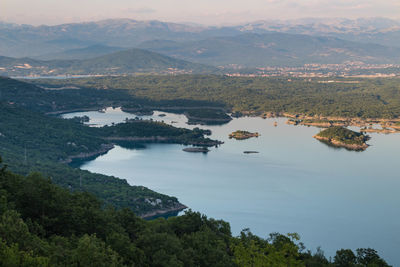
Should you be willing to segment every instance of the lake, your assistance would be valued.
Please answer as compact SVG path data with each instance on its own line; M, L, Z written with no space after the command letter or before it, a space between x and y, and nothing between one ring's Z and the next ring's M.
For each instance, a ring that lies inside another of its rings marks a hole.
M125 179L132 185L143 185L155 191L177 197L181 203L208 216L230 222L233 234L238 235L242 229L247 228L259 236L267 237L269 233L276 232L284 233L297 232L308 249L315 250L320 245L327 256L333 256L337 249L368 247L374 248L390 264L400 267L400 214L399 210L400 196L399 154L400 148L400 134L387 135L374 133L369 135L373 138L367 142L371 145L364 153L330 147L311 137L320 131L315 127L286 125L286 118L263 119L256 117L248 117L233 119L230 123L220 126L201 126L187 125L186 116L156 111L152 116L137 116L146 119L162 120L177 127L191 128L196 127L213 130L211 138L226 142L218 148L212 148L208 154L182 152L184 146L173 144L147 144L145 149L127 149L117 146L106 154L95 159L82 164L80 168L93 172L116 176ZM105 112L87 112L64 114L65 118L87 115L91 119L89 124L96 126L121 122L126 118L133 118L137 115L125 113L118 109L107 108ZM261 133L260 137L240 141L228 138L229 133L238 130L245 130ZM243 154L247 150L256 150L259 154ZM160 112L167 116L159 117ZM279 123L276 128L274 122Z

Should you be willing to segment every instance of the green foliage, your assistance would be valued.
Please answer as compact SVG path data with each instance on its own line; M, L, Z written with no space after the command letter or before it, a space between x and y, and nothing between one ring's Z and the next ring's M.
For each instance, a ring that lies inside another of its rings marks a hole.
M75 259L78 266L82 266L95 267L100 266L109 267L121 266L122 264L120 256L103 242L94 235L90 236L86 234L79 239L76 251Z
M286 236L275 233L276 234L271 234L269 239L265 240L253 235L252 233L247 230L243 230L240 237L234 244L233 248L235 259L235 263L239 266L255 266L259 267L278 266L306 266L304 262L300 258L302 244L295 244L298 240L298 235L294 234L289 234Z
M215 124L220 124L229 122L232 118L228 115L227 115L225 111L220 109L209 109L206 108L202 109L188 109L185 113L188 118L190 124L206 124L210 125Z
M44 173L56 183L73 191L87 191L92 193L116 207L129 207L138 214L144 214L157 209L173 208L178 204L177 199L160 194L140 186L131 186L124 180L75 169L61 162L71 156L89 153L102 149L102 144L111 142L104 139L109 134L120 136L130 136L134 135L143 136L149 135L174 137L168 142L189 142L195 140L203 140L202 131L194 131L176 128L159 123L146 122L132 123L99 129L86 127L78 122L50 117L34 112L22 109L16 105L0 104L0 151L7 159L6 163L10 169L22 174L38 171ZM145 199L159 199L163 201L154 207L148 203ZM4 165L0 171L4 171Z
M206 101L224 104L226 108L236 111L264 112L265 111L299 113L313 116L315 115L370 118L396 118L400 116L400 90L398 78L389 79L357 79L358 83L339 83L344 79L336 78L338 83L320 83L321 78L311 81L293 78L290 82L285 78L241 77L230 77L211 75L181 75L179 76L149 76L127 77L112 77L90 78L63 80L44 80L35 82L44 85L70 85L89 88L104 88L124 90L137 99L146 99L154 101L166 100L175 101L189 100Z
M335 256L334 259L335 265L338 267L351 267L356 266L356 259L357 259L352 250L348 249L342 249L337 251Z
M318 136L331 139L338 141L342 143L349 144L364 145L365 143L369 138L368 136L364 135L361 133L356 132L343 127L337 126L333 126L335 127L330 127L324 130L317 134Z
M77 156L85 158L107 152L114 141L108 138L112 137L125 138L129 140L120 140L116 141L119 145L130 146L135 145L135 141L129 141L130 138L152 137L157 136L164 142L188 144L200 143L205 145L213 141L203 137L206 132L200 129L192 130L176 128L163 123L147 121L136 121L100 128L93 128L82 125L80 119L67 120L45 115L36 111L49 111L57 109L98 106L114 101L121 101L128 98L122 93L109 93L104 90L68 90L61 94L56 90L46 90L29 84L6 78L0 78L0 100L8 100L6 103L0 101L0 152L5 156L10 169L22 174L26 174L37 171L44 174L58 184L73 191L85 191L93 193L107 203L119 208L128 207L141 216L154 210L179 209L180 205L176 198L160 194L140 186L131 186L124 180L74 169L64 163ZM153 206L145 199L150 200L160 199L157 205Z
M151 221L140 219L129 209L117 209L102 206L100 201L90 194L78 192L72 193L56 185L39 174L33 174L25 177L4 170L0 175L1 210L0 217L0 260L3 266L214 266L302 266L347 266L348 258L339 250L334 263L329 263L320 250L313 255L303 252L304 248L297 234L271 234L267 240L254 235L248 230L244 230L239 237L232 237L229 224L223 221L211 219L197 212L187 211L184 215L167 219L161 218ZM371 266L387 267L387 263L372 249L358 249L356 258L352 253L351 263L355 260L356 266Z
M0 258L1 266L8 267L24 267L39 266L41 267L50 266L48 258L40 256L34 256L31 252L27 251L21 251L16 243L12 245L8 246L5 242L0 239Z

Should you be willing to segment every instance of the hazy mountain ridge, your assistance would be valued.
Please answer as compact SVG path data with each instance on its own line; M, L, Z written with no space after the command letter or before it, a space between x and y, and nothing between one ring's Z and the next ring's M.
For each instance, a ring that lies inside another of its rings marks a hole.
M231 37L219 37L202 40L181 43L162 40L149 41L142 44L139 47L178 58L194 62L211 65L218 66L238 65L246 67L289 66L298 66L315 63L320 64L339 64L351 61L377 64L394 63L400 63L400 48L391 48L375 44L369 44L359 43L343 40L333 37L319 37L304 35L272 32L263 34L247 33Z
M173 58L156 53L140 49L129 49L93 58L80 60L52 60L46 61L27 58L20 58L0 57L0 75L11 76L29 76L36 75L43 76L66 75L114 75L141 73L209 73L215 71L214 68Z
M46 54L41 55L33 58L43 60L65 60L86 59L93 58L113 53L119 51L125 50L125 48L108 46L99 44L98 45L94 45L82 48L66 50L62 52Z
M390 47L400 47L400 21L380 18L350 20L346 19L311 19L306 19L283 21L260 21L233 26L218 27L214 25L210 27L157 21L140 21L128 19L113 19L94 22L75 23L52 26L37 26L0 23L0 55L11 57L30 57L40 59L86 59L104 55L123 49L138 47L152 50L170 56L205 64L220 65L238 64L246 66L295 65L306 63L341 63L345 60L378 63L398 63L398 58L400 54L396 48L386 48L374 45L378 44ZM270 36L282 34L292 34L290 40L291 48L281 41L269 40L260 40L252 44L256 35L250 34L259 34L265 36ZM116 51L97 48L95 46L114 47ZM295 46L301 46L310 45L315 51ZM245 41L243 36L247 36L249 40ZM350 44L344 40L355 42ZM301 37L293 34L302 34ZM310 40L304 43L305 38ZM334 38L344 39L339 41Z
M302 34L317 36L329 36L357 42L381 44L387 46L395 46L400 47L400 21L383 18L362 18L353 20L340 18L330 19L320 19L311 18L307 19L302 19L282 21L268 20L270 21L258 21L241 25L237 25L235 28L242 32L252 32L257 33L276 32Z
M140 21L125 19L116 19L93 22L65 24L53 26L37 26L25 25L3 26L0 23L0 35L2 40L0 42L0 54L6 56L18 57L27 56L39 56L44 54L60 52L71 49L81 48L92 45L98 44L129 48L133 47L144 41L156 39L193 40L204 38L209 36L201 34L207 28L195 27L182 24L161 22L159 21ZM221 34L221 30L214 34Z
M242 31L246 31L258 29L262 29L270 31L274 31L278 30L287 32L306 33L301 31L307 29L311 32L318 33L326 32L347 33L351 32L360 34L361 33L374 33L382 31L384 32L392 30L396 30L400 29L400 21L383 18L362 18L353 20L342 18L331 18L333 19L325 18L324 19L318 18L303 18L305 19L286 20L282 21L276 20L266 20L258 21L236 26L236 27Z

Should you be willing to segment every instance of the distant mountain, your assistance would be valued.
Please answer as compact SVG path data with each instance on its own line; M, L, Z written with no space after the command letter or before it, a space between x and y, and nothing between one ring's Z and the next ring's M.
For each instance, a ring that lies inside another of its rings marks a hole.
M267 20L226 27L202 26L191 24L183 24L155 21L141 21L126 19L116 19L93 22L75 23L50 26L37 26L0 23L0 55L11 57L44 57L41 59L74 59L79 55L79 50L98 45L112 47L120 47L126 49L135 47L144 42L159 40L165 40L177 42L194 42L217 37L232 37L248 33L266 34L275 32L293 34L302 34L306 35L332 37L362 43L373 43L391 47L400 47L400 21L381 18L358 19L354 20L337 18L333 19L316 19L311 18L283 21ZM78 49L78 54L74 54L74 50ZM99 53L94 56L103 55Z
M94 58L81 60L55 60L47 61L28 58L20 58L0 57L0 75L7 76L33 76L76 75L114 75L144 73L166 73L170 74L185 73L207 73L216 72L215 68L199 64L191 63L180 59L176 59L153 52L140 49L130 49Z
M35 59L48 60L65 60L84 59L88 59L97 57L113 53L118 51L125 50L125 48L118 47L114 47L103 45L94 45L82 48L73 49L69 50L66 50L62 52L46 54L35 57Z
M239 65L245 67L290 66L296 66L313 63L326 64L337 64L351 61L355 61L367 63L400 63L400 48L391 48L375 44L367 44L348 41L332 37L317 37L305 35L280 33L274 33L260 34L248 33L231 37L224 37L210 38L198 41L182 42L176 42L164 40L155 40L142 43L139 47L174 57L194 62L217 66L226 66Z
M142 42L155 39L165 39L181 41L193 40L197 40L209 37L230 34L231 31L239 33L236 29L230 29L210 27L192 26L183 24L171 23L156 21L139 21L127 19L114 19L95 22L77 23L67 24L52 26L40 26L5 24L0 24L0 55L13 57L34 56L39 56L45 54L57 53L72 49L82 48L97 44L128 48L134 47Z
M355 20L340 18L304 18L306 19L301 19L281 21L272 20L260 21L239 25L233 28L239 31L244 32L261 33L276 32L311 35L316 36L326 36L335 37L351 41L367 43L373 43L388 46L395 46L400 47L400 21L384 18L360 18Z

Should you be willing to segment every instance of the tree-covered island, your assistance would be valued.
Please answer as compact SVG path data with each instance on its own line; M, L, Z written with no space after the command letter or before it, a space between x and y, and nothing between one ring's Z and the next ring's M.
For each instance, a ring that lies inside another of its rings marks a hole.
M207 108L209 109L191 109L187 110L184 114L188 118L188 122L189 124L193 124L212 125L223 124L227 123L233 119L229 116L229 114L228 116L224 110L216 108L212 109Z
M345 148L351 150L365 150L369 145L365 142L370 139L370 137L361 133L356 132L343 127L337 126L333 126L321 131L321 132L314 136L314 138L332 145Z
M254 133L249 132L247 131L241 130L237 130L229 135L229 138L233 138L237 140L241 140L248 139L254 137L258 137L260 136L258 132Z

